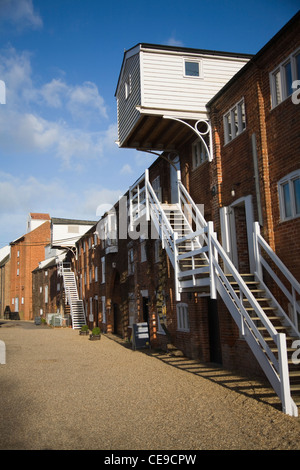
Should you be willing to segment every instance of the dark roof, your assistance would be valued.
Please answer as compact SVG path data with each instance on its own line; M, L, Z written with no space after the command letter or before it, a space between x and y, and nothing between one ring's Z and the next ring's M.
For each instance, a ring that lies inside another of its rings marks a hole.
M71 219L57 218L51 218L51 220L52 224L61 225L59 224L66 225L93 225L97 223L96 221L80 220Z

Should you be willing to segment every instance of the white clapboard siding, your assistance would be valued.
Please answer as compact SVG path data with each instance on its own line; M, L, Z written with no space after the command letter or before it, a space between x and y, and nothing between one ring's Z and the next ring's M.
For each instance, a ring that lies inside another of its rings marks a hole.
M142 56L143 78L143 93L141 97L141 107L162 108L172 111L172 110L193 111L202 113L206 113L206 104L230 79L247 61L235 58L227 58L215 56L210 57L196 56L185 57L184 55L147 52L144 51ZM184 58L191 60L200 60L202 64L202 77L184 77Z
M142 114L152 114L160 116L171 115L184 118L201 119L208 117L206 105L209 101L247 62L251 56L237 55L207 51L186 49L180 49L140 44L125 53L117 88L116 94L118 110L118 142L120 146L130 135ZM201 77L184 77L184 59L201 62ZM129 96L125 97L125 85L130 80L131 87Z
M136 109L136 105L140 105L141 101L140 65L140 59L139 54L135 54L126 61L119 89L119 93L117 97L118 110L119 136L119 141L122 142L134 126L139 117L139 113ZM131 90L127 100L125 96L125 83L130 79Z

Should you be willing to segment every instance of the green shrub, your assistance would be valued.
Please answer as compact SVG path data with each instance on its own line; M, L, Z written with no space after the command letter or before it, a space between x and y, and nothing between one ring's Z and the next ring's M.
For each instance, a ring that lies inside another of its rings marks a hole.
M100 335L101 332L99 327L94 327L92 331L92 334L95 335Z
M81 331L88 331L89 327L88 329L88 325L84 325L81 327Z

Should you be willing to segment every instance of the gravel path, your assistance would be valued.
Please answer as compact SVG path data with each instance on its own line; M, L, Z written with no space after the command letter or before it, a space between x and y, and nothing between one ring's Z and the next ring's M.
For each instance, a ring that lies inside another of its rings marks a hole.
M69 328L55 329L26 322L0 321L0 339L6 343L7 356L6 365L0 365L0 393L1 407L0 430L0 449L15 450L98 450L243 450L300 449L300 419L287 416L281 412L278 402L268 388L261 386L259 382L248 379L240 381L238 377L218 368L208 367L186 358L177 358L155 352L133 351L116 338L103 335L100 341L92 341Z

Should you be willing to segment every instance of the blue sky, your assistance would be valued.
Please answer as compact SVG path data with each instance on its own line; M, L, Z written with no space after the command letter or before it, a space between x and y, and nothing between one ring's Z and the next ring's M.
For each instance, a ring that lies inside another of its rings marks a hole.
M118 199L152 162L153 158L147 154L131 150L118 149L115 143L117 136L117 110L114 96L124 51L141 42L176 45L187 47L255 54L298 11L300 2L295 0L250 0L246 2L227 0L187 0L115 1L105 2L98 0L0 0L0 78L6 82L6 104L0 107L0 248L26 232L26 220L29 212L47 212L53 217L98 220L104 208L115 203Z

